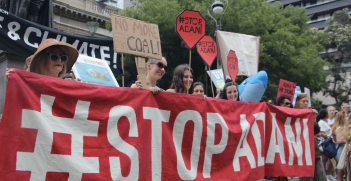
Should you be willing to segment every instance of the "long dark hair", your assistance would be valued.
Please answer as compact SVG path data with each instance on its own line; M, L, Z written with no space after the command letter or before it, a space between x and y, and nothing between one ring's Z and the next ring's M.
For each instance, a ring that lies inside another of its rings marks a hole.
M189 65L187 64L182 64L177 66L174 72L172 84L171 83L170 89L176 89L174 90L178 93L183 93L185 89L183 81L184 73L187 70L189 70ZM189 94L192 94L193 92L193 84L192 84L189 90ZM194 70L190 69L191 74L194 75L193 71Z
M281 95L277 100L277 101L276 105L279 106L281 106L281 104L285 99L289 99L287 100L291 101L290 98L291 100L290 96L286 95Z
M224 87L223 90L223 94L222 99L226 99L227 100L228 99L227 94L226 92L228 87L233 85L237 88L238 96L236 101L240 101L239 97L240 95L239 96L238 85L235 83L231 82L227 82Z

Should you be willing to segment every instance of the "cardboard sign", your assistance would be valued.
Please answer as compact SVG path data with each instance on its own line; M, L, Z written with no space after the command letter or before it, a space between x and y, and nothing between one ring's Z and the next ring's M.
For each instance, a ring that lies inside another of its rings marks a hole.
M278 90L276 101L277 101L277 100L281 95L285 95L290 96L290 100L293 100L295 92L296 84L297 83L292 82L282 79L280 79Z
M205 62L206 62L208 66L211 66L214 60L217 56L218 53L217 48L217 44L213 39L211 36L205 35L197 44L197 50L200 55Z
M227 58L227 65L229 74L233 81L234 83L236 78L236 77L238 73L238 60L236 54L233 50L230 50L228 55Z
M222 91L225 84L224 78L223 71L222 69L214 69L216 70L206 71L210 78L211 77L212 77L212 81L214 84L216 88L220 87Z
M227 64L227 60L226 56L227 56L230 50L235 51L237 57L239 62L238 61L239 69L238 76L246 76L250 77L258 73L259 63L260 41L260 37L230 32L220 31L216 31L216 36L222 64L225 76L229 75L228 69L226 68Z
M205 35L206 21L198 11L186 10L185 10L177 17L176 26L176 30L177 32L189 48L190 49L192 49L201 38Z
M80 54L76 62L72 68L73 71L76 78L81 78L82 82L96 84L101 85L114 86L119 87L118 83L115 78L108 64L107 65L107 61L87 56Z
M141 82L144 89L148 89L150 87L147 84L146 73L147 75L146 69L146 65L145 58L141 57L139 57L135 56L135 61L138 74L138 78Z
M160 59L162 58L161 45L158 26L157 24L153 24L134 19L116 15L112 13L111 19L113 35L114 48L116 52L130 54L142 57L146 57Z

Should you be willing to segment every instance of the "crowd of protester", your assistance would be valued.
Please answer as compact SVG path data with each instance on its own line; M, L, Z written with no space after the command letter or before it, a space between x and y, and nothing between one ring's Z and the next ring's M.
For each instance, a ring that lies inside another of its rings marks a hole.
M314 117L315 153L315 170L314 177L302 177L298 179L301 181L310 181L314 180L323 181L343 181L343 177L351 175L349 171L350 165L350 151L349 144L351 141L351 123L349 122L350 112L350 106L345 102L341 107L341 111L336 114L336 108L331 106L318 112L313 109ZM66 71L71 70L79 54L76 48L69 44L52 39L47 39L40 44L36 52L31 56L26 59L24 67L26 71L32 72L52 77L79 81L71 74ZM156 86L156 82L161 79L168 69L166 57L159 60L151 58L147 60L146 67L147 73L146 78L148 87L153 94L157 94L159 91L163 91L175 93L185 93L202 96L206 99L204 85L200 82L193 83L193 77L194 73L188 64L182 64L177 66L174 71L172 83L169 89L165 90ZM296 99L295 105L293 107L291 97L284 95L277 98L276 106L298 109L308 109L309 97L305 94L299 94ZM233 101L240 101L238 87L237 83L227 80L224 86L222 98ZM335 156L331 158L324 154L321 144L329 138L333 138L337 152ZM144 88L141 82L137 76L137 80L130 88ZM272 178L279 181L287 180L287 177ZM216 98L220 98L221 89L217 88L217 93ZM11 69L6 72L7 77L13 70ZM336 167L336 179L332 174Z

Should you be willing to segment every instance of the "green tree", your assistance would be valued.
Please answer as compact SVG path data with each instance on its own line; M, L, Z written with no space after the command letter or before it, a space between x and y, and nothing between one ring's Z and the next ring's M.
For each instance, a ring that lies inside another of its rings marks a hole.
M328 86L322 89L324 95L333 97L338 107L344 102L349 102L350 100L349 96L351 93L348 76L347 69L350 69L351 55L351 18L349 14L349 9L343 9L334 13L332 18L328 19L327 22L328 26L324 30L325 33L327 33L328 37L327 41L324 41L323 44L325 50L321 57L325 60L331 63L330 68L332 73L327 79Z
M302 87L308 87L312 92L321 90L327 74L322 67L328 63L318 58L318 52L322 50L322 46L317 43L319 37L324 35L321 33L313 33L305 22L309 19L304 8L289 6L285 8L279 3L272 5L261 0L237 0L231 1L222 22L224 31L234 32L253 35L261 37L260 48L260 53L259 70L264 70L268 73L269 81L267 89L264 96L267 100L271 99L275 100L278 86L280 78L295 82ZM164 88L168 88L171 82L174 68L178 65L189 61L189 51L175 30L175 21L177 16L185 9L190 9L199 11L206 20L206 34L214 36L215 23L207 13L207 7L214 2L210 0L201 1L197 0L140 0L135 7L117 12L119 15L126 16L152 23L156 23L159 27L163 54L168 60L168 64L171 69L161 80L160 86ZM205 72L205 64L194 48L192 51L192 67L195 73L194 80L204 82L208 77ZM136 72L133 57L127 55L125 60L126 64L126 80L130 85L136 78ZM246 77L238 77L236 82L239 83ZM111 29L111 25L107 23L107 28ZM216 68L214 63L211 69ZM208 91L208 95L213 95Z

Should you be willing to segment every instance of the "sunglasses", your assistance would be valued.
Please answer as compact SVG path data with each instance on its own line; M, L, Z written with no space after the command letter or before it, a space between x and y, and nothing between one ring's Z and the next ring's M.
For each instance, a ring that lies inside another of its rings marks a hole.
M51 61L56 61L60 58L62 63L65 63L68 59L68 55L58 55L54 53L49 53L51 54L48 54L50 58Z
M290 105L292 103L288 102L283 103L286 105Z
M150 62L150 64L157 64L157 65L160 69L164 68L165 71L168 71L168 67L166 66L161 62Z

